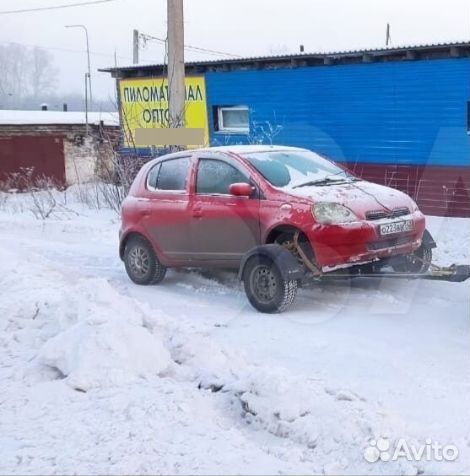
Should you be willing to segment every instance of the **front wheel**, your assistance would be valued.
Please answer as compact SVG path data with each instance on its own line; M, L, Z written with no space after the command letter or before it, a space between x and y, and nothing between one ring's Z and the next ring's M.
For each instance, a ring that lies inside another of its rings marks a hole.
M426 273L431 265L432 259L432 248L424 244L422 244L415 252L406 256L401 260L397 263L392 265L394 271L404 273Z
M253 256L246 264L243 271L243 279L245 292L249 301L254 308L263 313L276 313L281 312L288 308L294 301L297 293L298 283L296 279L292 280L284 279L276 264L269 258L262 256Z

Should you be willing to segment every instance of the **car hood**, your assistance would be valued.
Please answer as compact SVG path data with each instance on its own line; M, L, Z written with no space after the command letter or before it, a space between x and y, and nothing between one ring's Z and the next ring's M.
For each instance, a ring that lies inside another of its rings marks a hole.
M365 181L357 181L353 182L319 186L307 186L287 190L289 194L296 196L310 199L314 202L332 202L339 203L349 208L360 218L365 218L366 213L372 211L387 211L399 208L408 207L411 213L415 209L415 204L409 196L395 189Z

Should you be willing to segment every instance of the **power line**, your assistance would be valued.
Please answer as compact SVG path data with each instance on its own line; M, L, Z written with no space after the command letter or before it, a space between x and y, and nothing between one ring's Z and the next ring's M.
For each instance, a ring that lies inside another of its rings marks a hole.
M191 51L203 52L206 53L219 56L228 56L237 58L241 58L241 56L235 54L208 49L185 44L184 48ZM140 36L145 42L150 40L157 41L161 43L166 44L166 40L162 38L158 38L153 36L141 33Z
M37 7L38 8L22 9L16 10L0 11L0 15L22 13L51 10L68 8L75 7L91 5L106 3L111 2L117 0L93 0L91 1L80 2L69 4L65 4L53 6Z
M49 47L33 44L22 43L16 42L1 42L0 44L19 45L29 47L37 48L45 50L51 50L67 52L76 53L85 53L86 50L64 48L58 47ZM90 54L94 56L99 56L114 57L114 54L94 51L90 51ZM117 55L117 57L122 59L129 60L132 58L125 56Z

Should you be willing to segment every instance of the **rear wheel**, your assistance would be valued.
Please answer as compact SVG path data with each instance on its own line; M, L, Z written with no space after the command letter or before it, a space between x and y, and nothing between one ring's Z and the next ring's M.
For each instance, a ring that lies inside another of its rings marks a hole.
M136 284L145 285L156 284L164 279L166 272L166 267L160 263L150 243L145 238L138 236L130 238L125 247L124 256L124 260L126 271L130 279Z
M404 256L402 260L392 265L393 270L397 272L406 273L423 273L427 272L431 264L432 260L432 248L424 244L422 244L414 253Z
M292 304L296 297L298 284L296 280L290 280L284 279L280 271L274 262L269 258L262 256L253 256L246 264L243 271L243 278L245 291L248 299L252 306L259 311L265 313L275 313L284 311Z

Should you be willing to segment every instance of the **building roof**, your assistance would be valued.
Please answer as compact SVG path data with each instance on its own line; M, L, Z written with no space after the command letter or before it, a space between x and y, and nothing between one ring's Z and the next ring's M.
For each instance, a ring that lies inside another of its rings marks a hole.
M0 110L0 125L77 125L86 124L85 112L59 111L47 111L37 110L33 111L17 110ZM111 126L119 126L119 115L115 112L88 112L88 123L98 125L102 121L104 125Z
M236 70L289 68L307 66L334 65L338 64L379 62L421 59L432 59L470 56L470 40L456 42L401 46L392 46L383 48L330 52L304 53L281 55L194 61L185 63L187 74L211 71L229 71ZM100 71L111 73L113 77L136 77L150 75L162 74L168 66L164 64L138 64L100 69Z

